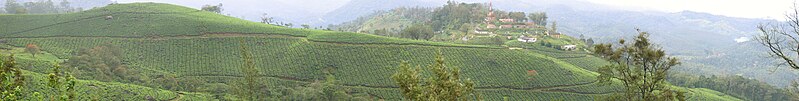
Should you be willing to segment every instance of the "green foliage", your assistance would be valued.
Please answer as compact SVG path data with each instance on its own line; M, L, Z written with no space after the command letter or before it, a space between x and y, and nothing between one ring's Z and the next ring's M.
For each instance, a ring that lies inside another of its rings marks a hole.
M116 4L83 12L54 15L1 15L0 20L9 22L0 24L0 31L4 44L15 48L15 53L25 53L21 47L33 42L41 47L42 53L25 61L32 61L38 59L53 61L69 58L85 49L110 44L125 47L117 47L123 54L117 56L121 63L138 71L145 83L140 85L116 82L103 82L92 80L77 80L76 91L82 93L77 96L77 100L175 100L181 96L183 100L241 100L246 97L234 93L239 85L235 81L245 81L245 73L239 67L245 59L236 45L246 46L252 56L252 66L264 74L258 75L270 89L257 89L268 95L263 99L272 100L280 100L285 96L321 99L333 92L333 96L358 97L350 100L402 100L402 95L397 84L390 78L397 68L393 68L403 60L420 65L430 65L436 50L441 50L447 60L447 66L460 67L460 77L470 78L476 83L474 92L487 99L496 100L507 97L511 100L546 100L553 99L576 100L588 100L607 96L600 90L611 89L620 89L616 86L592 86L597 74L554 56L580 56L566 53L546 53L535 50L515 50L479 45L469 45L394 38L365 34L289 28L248 21L194 9L166 4L146 3L135 3L131 4ZM46 84L47 75L41 74L48 71L40 68L32 68L27 73L34 79L25 92L41 91L48 88ZM316 80L326 79L329 75L338 77L340 81L326 87ZM527 79L526 70L538 70L535 81ZM190 87L200 92L174 92L169 90L191 91ZM112 15L114 19L106 20L101 17Z
M72 67L75 71L79 78L86 79L90 79L104 81L112 81L127 82L131 83L136 82L142 82L139 74L137 70L131 69L126 65L122 62L121 55L124 54L120 49L115 46L107 45L101 45L103 46L98 46L87 49L82 49L64 63L68 67Z
M446 29L459 29L460 25L468 23L478 23L478 21L482 21L486 13L483 13L486 11L482 4L474 3L469 4L465 3L458 3L454 1L448 1L447 4L442 7L437 8L433 11L433 15L431 19L431 26L434 31L440 31Z
M404 38L406 38L420 40L428 40L433 37L435 33L434 33L432 28L431 27L431 26L423 24L415 24L411 26L402 30L403 31L399 34Z
M6 0L5 4L4 9L6 12L6 13L13 14L25 14L27 13L27 9L23 6L16 2L16 0Z
M467 96L473 95L475 85L474 82L469 79L460 79L460 68L452 68L445 65L443 57L440 52L436 57L435 63L427 67L429 68L434 75L426 79L421 79L425 77L419 75L419 68L411 68L405 61L401 64L398 71L391 78L399 85L404 97L411 100L418 101L433 101L444 100L448 101L465 100L470 98Z
M763 82L741 76L694 76L687 74L674 74L669 75L668 80L671 84L679 86L695 88L705 88L710 89L721 92L745 100L756 100L779 101L785 101L792 100L794 96L791 93L791 92L768 84ZM791 87L796 87L794 86L789 86L789 91Z
M23 86L26 78L22 75L22 70L17 65L13 55L11 55L4 59L1 59L0 66L0 100L11 101L22 100L20 99L25 98L25 94L21 91L26 88Z
M52 72L48 74L48 81L47 85L52 89L53 94L49 98L52 100L58 99L60 101L64 101L75 100L77 95L76 94L75 89L76 79L71 75L67 73L63 72L61 72L61 66L57 65L52 66L54 67Z
M515 21L518 22L524 22L528 19L526 14L523 12L508 12L508 18L513 19L517 20Z
M627 45L624 40L620 40L618 44L623 45L618 47L614 47L610 44L604 44L596 45L594 53L611 62L611 64L600 67L597 71L601 74L597 78L601 82L606 84L611 83L611 80L618 79L623 82L625 89L623 96L615 97L610 97L610 99L617 100L644 100L648 101L661 100L674 100L672 99L684 100L683 92L672 90L666 83L665 79L672 67L679 64L679 62L676 58L666 56L663 50L651 45L648 38L648 33L637 30L640 34L635 38L634 43Z
M201 10L212 12L216 13L221 14L223 10L222 5L220 2L218 5L203 5L201 8Z
M265 88L262 81L260 77L262 75L259 70L255 67L254 60L251 54L247 48L244 44L244 40L240 40L240 50L242 59L244 63L243 64L240 68L240 72L244 73L243 81L239 85L238 91L240 96L242 96L244 100L254 101L257 100L264 100L266 94L262 93L261 91Z
M528 17L528 20L530 20L536 23L536 25L542 26L546 26L547 24L547 20L548 18L545 12L538 12L534 13L530 13L527 17Z
M33 58L34 56L40 52L40 50L38 46L34 44L30 44L26 45L25 51L31 54Z

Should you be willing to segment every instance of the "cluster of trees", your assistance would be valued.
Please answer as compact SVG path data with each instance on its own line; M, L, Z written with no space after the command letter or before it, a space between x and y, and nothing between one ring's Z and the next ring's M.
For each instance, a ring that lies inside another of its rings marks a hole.
M400 34L400 37L404 38L420 40L428 40L432 38L435 34L435 33L431 27L429 26L431 25L421 24L415 24L402 30Z
M219 5L209 5L207 4L202 6L201 9L202 10L216 13L221 14L222 14L222 11L225 10L221 7L223 6L222 3L217 4Z
M0 83L0 96L0 100L9 101L13 101L20 100L23 98L25 98L25 94L23 94L22 89L24 89L25 78L22 74L22 70L21 68L17 66L16 62L12 55L7 58L1 60L0 65Z
M70 6L70 2L66 1L68 0L63 0L57 4L51 0L42 1L26 2L21 4L17 2L15 1L17 0L6 0L5 4L4 13L15 14L42 14L63 13L80 11L84 10L82 8L78 7L79 8L74 8Z
M618 46L615 47L611 44L599 44L594 47L595 51L594 54L606 60L611 62L611 64L600 67L597 71L600 75L597 77L600 83L607 84L612 83L614 78L622 81L625 90L620 94L609 97L610 100L625 100L630 101L634 100L651 101L671 100L676 99L681 101L685 100L684 92L674 90L667 84L665 79L669 73L669 69L681 63L677 59L666 55L664 50L652 45L649 41L648 37L648 33L637 30L639 34L632 44L626 44L624 39L619 40Z
M449 67L445 65L443 57L438 51L434 64L428 66L432 77L425 77L420 73L424 72L418 67L412 67L406 62L402 62L397 71L391 78L399 85L403 97L412 101L458 101L470 99L470 95L473 98L479 98L474 100L480 100L479 94L477 96L474 90L475 86L474 82L467 78L462 80L460 77L460 69L458 68Z
M130 68L122 62L121 57L122 53L119 49L114 46L108 45L104 45L86 49L82 49L76 52L74 56L70 57L64 64L65 66L70 67L75 70L73 71L80 79L90 79L102 81L112 81L132 83L140 83L144 82L140 78L141 76L138 71Z
M581 34L579 37L579 39L583 42L584 42L586 47L590 47L594 45L593 44L596 42L592 39L594 38L590 38L586 39L584 35Z
M547 24L547 20L548 18L545 12L538 12L534 13L531 13L527 16L529 20L536 23L537 25L542 26L546 26Z
M446 6L441 7L435 9L432 14L431 23L431 27L436 31L440 31L446 29L459 29L462 24L471 23L478 23L482 21L485 17L486 12L486 8L481 4L473 3L475 4L459 3L452 1L448 1Z
M672 74L668 76L668 80L671 84L684 87L701 88L706 88L714 90L721 92L746 100L753 100L776 101L788 101L792 99L791 94L784 90L756 80L745 78L741 76L695 76L683 74Z
M43 101L46 99L53 101L57 100L60 101L66 101L75 100L77 95L76 92L76 79L71 75L67 72L62 72L60 66L54 65L52 72L48 74L47 86L51 89L45 89L44 91L50 95L49 97L43 97L44 94L39 92L28 93L24 92L27 88L25 86L26 81L26 77L22 75L22 69L17 65L13 55L7 57L3 57L0 62L0 82L0 100L5 101L15 101L28 99L29 100L34 100Z

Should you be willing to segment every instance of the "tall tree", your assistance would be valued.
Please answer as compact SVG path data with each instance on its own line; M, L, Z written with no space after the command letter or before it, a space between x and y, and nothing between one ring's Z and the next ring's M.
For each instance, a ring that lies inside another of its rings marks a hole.
M795 2L794 5L791 10L793 10L785 14L785 18L786 20L784 24L762 24L757 26L757 27L761 33L756 39L758 43L767 48L769 56L778 60L783 61L775 65L780 66L787 66L793 69L799 69L799 64L796 57L799 55L799 37L799 6L798 8ZM799 101L799 85L794 84L789 87L789 91L794 94L794 99Z
M475 84L469 79L460 79L460 69L446 66L443 56L439 50L436 56L434 64L427 66L431 71L432 75L426 79L420 75L420 71L419 67L412 68L407 62L402 62L397 72L391 77L400 87L403 97L409 100L416 101L452 101L467 100L469 95L473 95Z
M777 65L784 66L788 66L794 69L799 69L799 65L796 60L795 56L799 55L799 44L795 44L799 41L799 9L795 5L792 10L785 14L786 20L785 24L776 24L770 25L762 24L757 27L761 33L757 38L757 41L762 45L768 48L768 52L771 57L776 58L783 61L783 62Z
M550 26L552 27L550 29L553 33L557 33L557 22L555 21L554 20Z
M22 71L17 65L13 55L1 60L0 65L0 100L7 101L16 101L21 99L25 97L22 92L23 87L24 89L24 84L25 78L26 77L22 76Z
M525 13L523 12L509 12L509 18L514 19L519 22L522 22L527 21L527 18Z
M243 81L237 86L239 86L238 91L239 95L243 97L243 99L247 100L248 101L265 100L266 98L265 94L261 93L261 89L265 88L261 79L260 76L261 75L259 71L255 66L252 55L249 52L249 51L245 45L245 44L244 40L240 40L240 52L243 62L242 67L241 65L240 70L244 75Z
M75 86L76 82L74 77L65 72L61 72L61 68L62 67L57 64L55 64L53 69L51 73L49 73L48 77L48 81L47 85L52 88L52 89L54 93L53 95L52 93L50 99L55 100L55 99L59 99L61 101L65 101L74 100L76 96L75 90Z
M264 13L261 18L261 22L267 24L273 24L274 22L274 18L267 15L269 14L265 13Z
M653 101L677 99L684 100L683 93L671 89L665 82L667 76L670 69L680 63L677 59L666 55L664 50L658 47L654 46L649 42L648 33L636 29L639 34L632 44L626 44L625 40L621 39L618 44L621 46L615 47L610 44L603 44L595 45L595 54L602 58L611 62L611 64L603 66L598 69L600 76L597 77L600 82L604 84L612 83L613 79L621 80L625 87L625 91L621 97L616 96L615 98L622 98L614 100L619 100L623 99L628 100L634 100Z

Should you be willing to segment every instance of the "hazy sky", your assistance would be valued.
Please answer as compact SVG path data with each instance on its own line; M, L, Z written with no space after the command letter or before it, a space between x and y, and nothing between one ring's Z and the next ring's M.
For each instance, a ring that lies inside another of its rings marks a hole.
M762 18L783 19L782 15L789 10L793 3L793 0L579 0L619 7L631 10L652 10L670 12L677 12L687 10L734 17L757 18ZM234 13L246 13L269 12L278 15L286 15L305 14L309 16L317 17L324 13L331 11L345 4L351 0L116 0L121 3L132 2L156 2L169 3L187 6L197 8L204 4L209 4L224 3L227 9L229 7L228 11L239 11ZM260 8L268 8L260 6L271 6L272 9L257 9ZM479 0L468 0L471 1L481 1ZM491 0L485 0L486 3ZM232 15L235 16L242 16L240 15Z
M735 17L756 18L769 18L783 19L783 14L790 9L793 5L794 0L587 0L596 3L628 8L631 10L643 10L641 9L656 10L670 12L677 12L686 10L709 13L719 15L723 15Z

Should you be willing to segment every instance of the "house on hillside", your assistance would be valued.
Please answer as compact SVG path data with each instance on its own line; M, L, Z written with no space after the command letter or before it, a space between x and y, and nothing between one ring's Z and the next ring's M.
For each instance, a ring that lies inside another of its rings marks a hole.
M477 34L494 34L492 32L481 30L475 30L473 31Z
M499 19L500 22L507 23L511 23L515 22L515 19Z
M550 33L549 36L556 38L560 38L561 37L561 33L555 32L554 33Z
M518 36L520 37L516 40L527 43L532 43L537 41L537 38L531 37L527 37L523 35L522 36Z
M506 24L508 25L500 25L499 27L500 29L513 28L513 25Z
M577 46L576 48L576 45L565 45L561 47L562 50L573 51L571 50L576 50Z
M493 29L497 28L497 26L493 24L487 24L486 28L489 29Z

